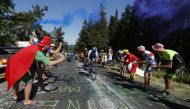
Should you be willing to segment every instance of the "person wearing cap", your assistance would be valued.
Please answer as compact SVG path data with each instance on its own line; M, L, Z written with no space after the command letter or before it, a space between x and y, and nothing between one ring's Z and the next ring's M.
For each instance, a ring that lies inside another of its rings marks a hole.
M129 69L130 75L130 80L132 80L132 82L135 78L136 68L137 70L139 63L138 65L139 58L133 54L128 51L130 50L126 49L125 49L123 50L124 54L124 64L129 65L131 62L132 64L132 66L130 70Z
M42 90L43 81L47 78L45 75L45 65L41 62L33 62L31 69L31 72L38 72L39 81L38 92L41 92ZM55 48L55 44L53 43L51 43L50 47L46 50L44 50L46 51L42 53L46 54L47 52L48 57L51 57L48 59L53 60L54 58L54 56L60 52L62 45L62 41L61 43L60 41L59 46L56 50ZM32 31L32 36L29 41L31 43L29 44L36 45L40 42L37 36L35 31ZM33 78L35 75L35 73L32 73ZM38 82L38 80L33 81L36 82Z
M49 61L47 57L42 53L42 51L47 50L50 46L51 42L51 38L49 36L45 36L41 42L40 42L36 45L31 45L27 47L23 48L9 58L6 69L5 74L5 78L7 81L7 90L11 90L10 89L13 85L14 90L13 95L13 100L17 100L19 96L18 97L19 89L19 82L22 80L25 84L24 93L24 97L23 104L25 105L34 104L37 102L35 101L34 101L29 98L30 96L31 91L32 87L32 83L33 79L30 72L30 68L33 62L35 61L39 61L45 64L46 65L51 66L61 62L66 59L65 58L63 55L62 58L59 60L53 61Z
M37 91L38 94L42 92L43 92L42 88L44 80L48 78L46 77L45 72L45 64L41 62L37 62L38 64L38 75L39 79L38 77L39 81L38 92ZM62 45L62 41L61 43L60 41L59 46L56 50L55 48L55 44L53 43L51 43L50 47L46 50L45 51L47 52L43 52L45 55L46 53L50 61L54 61L58 59L56 58L55 60L56 55L60 52Z
M156 66L153 68L162 68L166 69L166 74L164 76L165 86L165 90L163 91L163 95L166 96L166 95L170 95L171 83L172 80L181 73L182 69L183 71L185 67L185 64L182 57L175 51L174 50L166 49L165 49L163 44L159 43L156 43L156 44L152 46L152 48L158 55L161 61L161 65L160 66Z
M139 63L147 63L147 65L146 69L144 73L144 86L146 87L150 85L150 80L151 74L153 70L153 66L156 66L157 64L156 58L155 57L153 53L145 49L146 48L142 45L141 45L137 47L137 49L142 55L145 59L145 61L139 61Z
M55 49L55 44L53 42L48 50L48 52L52 54L56 54L59 53L63 44L62 42L59 42L59 45L57 49Z
M47 52L47 54L50 58L50 61L52 59L53 60L56 56L57 55L59 54L62 46L63 45L62 42L60 42L58 48L56 50L55 45L54 43L51 43L51 45Z

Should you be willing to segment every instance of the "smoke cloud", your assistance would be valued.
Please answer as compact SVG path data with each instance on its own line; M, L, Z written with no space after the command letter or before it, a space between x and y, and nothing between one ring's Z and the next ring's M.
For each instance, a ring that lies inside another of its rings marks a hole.
M148 19L157 17L160 20L157 22L155 22L155 26L162 26L158 28L163 28L163 33L168 34L174 31L190 27L190 0L135 0L134 5L136 10L136 14L142 22Z
M86 9L81 9L83 8L79 9L73 12L65 14L62 18L63 19L42 19L37 21L33 23L34 26L42 24L51 24L58 25L62 25L66 27L68 27L73 21L75 17L81 18L83 19L88 18L94 21L99 21L100 19L99 13L99 9L98 8L94 8L92 12L89 15ZM97 0L99 4L105 4L106 2L106 0Z
M88 15L86 10L84 9L79 9L75 11L74 12L65 14L62 18L63 19L42 19L37 21L33 23L34 27L35 25L46 24L51 24L58 25L62 25L66 27L70 25L73 21L75 17L82 18L86 18Z

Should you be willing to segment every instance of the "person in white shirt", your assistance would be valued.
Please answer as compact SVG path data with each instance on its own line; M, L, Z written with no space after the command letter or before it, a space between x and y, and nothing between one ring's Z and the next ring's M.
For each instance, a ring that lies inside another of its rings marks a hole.
M108 63L109 69L113 63L113 49L112 51L111 47L109 47L108 54Z
M157 62L153 53L145 49L146 48L142 45L140 46L137 47L137 48L139 52L142 52L140 53L144 56L145 60L146 61L140 61L138 62L147 63L147 65L144 75L144 86L146 87L150 85L150 80L151 74L153 70L153 67L157 65Z

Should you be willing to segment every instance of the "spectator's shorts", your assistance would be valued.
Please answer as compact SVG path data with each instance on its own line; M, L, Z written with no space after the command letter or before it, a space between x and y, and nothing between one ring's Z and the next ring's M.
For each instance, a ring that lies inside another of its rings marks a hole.
M130 70L130 73L135 73L137 68L139 64L137 63L133 64L132 65L132 66Z
M153 70L153 68L151 64L148 64L146 68L145 73L151 73Z
M176 54L177 55L174 55L173 59L172 68L168 69L166 74L164 75L166 76L172 79L173 79L179 75L185 68L185 64L182 57L180 55Z
M31 70L37 71L39 67L39 62L35 62L35 60L30 67Z
M23 76L21 80L26 84L32 83L33 80L30 72L28 70L27 73Z
M110 65L114 63L113 62L112 60L108 60L108 64Z

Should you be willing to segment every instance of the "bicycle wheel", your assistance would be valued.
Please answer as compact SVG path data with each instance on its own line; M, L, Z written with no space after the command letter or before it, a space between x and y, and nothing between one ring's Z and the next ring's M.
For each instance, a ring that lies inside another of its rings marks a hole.
M92 70L92 79L93 81L96 80L97 72L95 66Z

